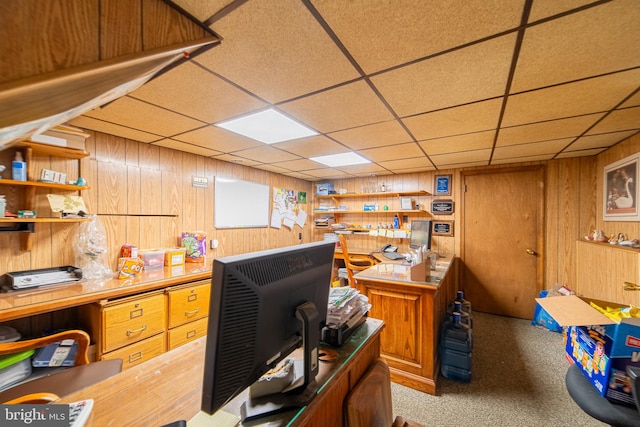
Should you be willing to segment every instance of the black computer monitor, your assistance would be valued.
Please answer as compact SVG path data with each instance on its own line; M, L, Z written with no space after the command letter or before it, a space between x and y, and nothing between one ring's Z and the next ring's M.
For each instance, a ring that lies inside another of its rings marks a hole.
M426 245L427 250L431 250L432 224L432 220L411 220L411 230L409 246L413 249L418 249Z
M203 391L201 409L211 415L248 387L300 346L304 346L304 382L298 389L283 395L262 397L258 403L248 400L242 408L243 418L248 420L260 416L264 412L275 412L306 404L315 395L314 378L318 371L318 349L321 330L325 323L335 247L335 243L323 241L215 259L213 265L210 307L204 368Z

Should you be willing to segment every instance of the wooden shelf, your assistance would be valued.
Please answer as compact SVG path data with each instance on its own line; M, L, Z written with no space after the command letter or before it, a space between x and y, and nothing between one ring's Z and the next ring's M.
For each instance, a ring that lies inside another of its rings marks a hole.
M431 196L431 194L423 190L415 190L417 191L394 192L387 192L365 193L349 193L341 194L319 195L315 198L322 199L330 199L351 198L374 197L394 197L417 196Z
M40 155L48 155L62 158L73 159L81 159L89 156L91 154L84 150L71 148L67 147L44 144L28 141L21 141L15 146L31 149L33 154Z
M54 223L83 222L91 220L87 217L75 218L65 218L47 217L25 218L5 217L0 219L0 223Z
M32 181L18 181L7 179L0 179L0 185L22 186L35 187L48 188L60 190L77 191L82 191L90 188L86 186L81 186L70 184L61 184L48 182Z
M372 211L356 210L343 210L321 211L314 211L314 215L320 215L327 214L325 215L338 214L386 214L391 213L395 214L406 213L428 213L423 210L417 210L376 210Z

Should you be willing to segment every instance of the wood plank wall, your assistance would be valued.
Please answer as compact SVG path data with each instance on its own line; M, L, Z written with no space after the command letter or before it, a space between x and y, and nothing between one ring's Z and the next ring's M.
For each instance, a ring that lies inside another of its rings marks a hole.
M95 132L86 146L91 156L80 161L43 158L36 158L34 168L46 167L67 172L72 179L79 174L86 178L90 189L82 193L90 212L97 212L107 231L111 269L115 268L119 247L125 243L134 244L142 248L175 246L182 231L205 230L208 239L218 239L221 247L209 257L234 254L300 243L298 233L303 232L303 241L320 240L324 231L312 231L315 184L277 174ZM608 233L623 232L634 238L640 235L639 223L602 221L602 170L604 166L640 150L640 137L636 135L597 157L587 157L544 162L546 173L546 208L545 287L557 284L573 285L575 265L575 241L597 227ZM308 227L293 230L265 228L234 230L216 230L213 226L213 184L207 189L191 187L191 179L194 175L207 177L212 184L215 175L265 183L270 186L308 192ZM77 233L78 225L38 224L32 252L20 252L18 233L0 233L0 273L76 263L71 243ZM390 191L433 190L433 171L409 174L375 177L377 184L384 182ZM434 237L434 250L447 254L455 253L460 246L459 209L453 215L455 237ZM370 182L372 177L332 181L336 187L360 193L362 184ZM453 201L459 206L459 170L437 172L453 174ZM384 242L365 236L351 236L363 246L375 248ZM37 195L37 209L47 211L46 190L38 190ZM14 207L12 200L20 195L3 186L2 191L7 194L9 207ZM430 196L415 199L429 210ZM10 149L0 153L0 161L11 160ZM368 217L357 219L363 223L377 223L378 218Z

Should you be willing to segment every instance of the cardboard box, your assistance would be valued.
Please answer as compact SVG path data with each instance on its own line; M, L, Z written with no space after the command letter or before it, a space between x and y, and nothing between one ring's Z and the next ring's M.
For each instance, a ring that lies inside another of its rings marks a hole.
M560 325L568 327L566 339L566 354L568 359L577 364L599 393L610 401L634 405L634 401L629 379L626 373L626 366L630 365L640 367L640 318L624 318L619 324L604 315L576 296L572 295L541 298L535 299Z
M164 258L164 266L172 266L183 265L185 262L186 248L169 248L165 249Z

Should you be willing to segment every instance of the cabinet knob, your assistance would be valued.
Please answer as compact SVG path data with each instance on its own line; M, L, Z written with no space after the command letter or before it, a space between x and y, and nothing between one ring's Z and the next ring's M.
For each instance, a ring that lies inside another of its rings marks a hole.
M537 252L534 250L530 248L527 248L526 251L527 254L535 256L536 254L537 256Z

